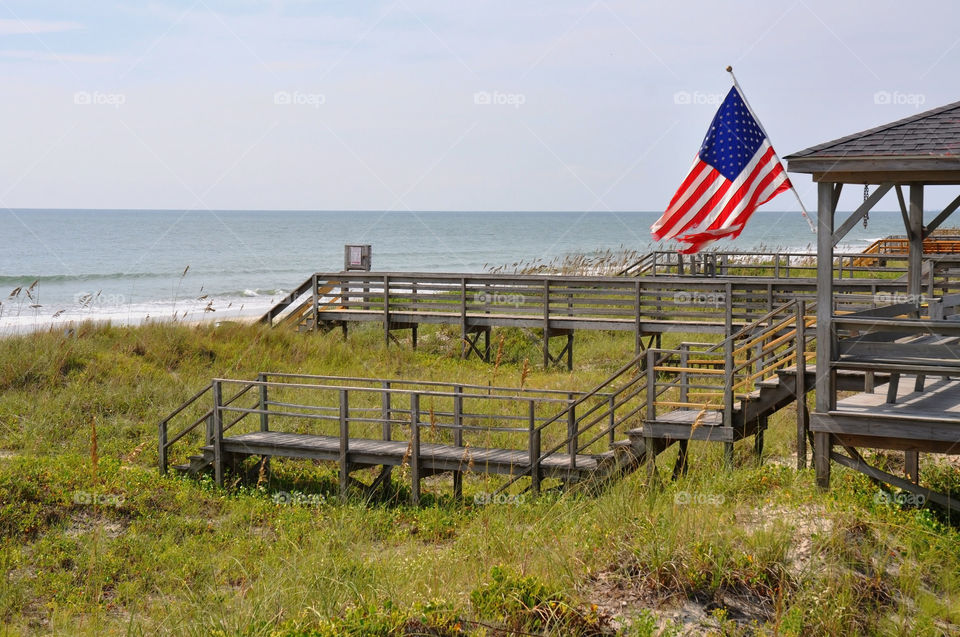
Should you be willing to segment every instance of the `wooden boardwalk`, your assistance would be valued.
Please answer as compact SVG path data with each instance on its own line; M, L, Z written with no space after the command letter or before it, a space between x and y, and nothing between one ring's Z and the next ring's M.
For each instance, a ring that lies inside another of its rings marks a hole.
M643 337L649 337L648 345L658 343L663 333L698 333L728 336L782 304L797 299L814 299L817 287L813 280L742 277L722 280L668 276L635 278L621 277L591 277L478 275L388 272L384 273L344 272L313 275L262 317L261 321L271 325L289 325L301 331L317 331L354 324L378 323L383 326L385 342L389 344L397 331L410 329L414 348L420 324L459 326L462 357L472 353L489 360L492 327L523 328L540 333L544 366L564 361L572 369L574 334L582 330L616 331L634 333L634 354L644 350ZM837 285L835 302L840 311L856 311L877 306L878 298L905 294L906 282L886 279L847 279ZM555 336L566 340L560 348L551 350L550 343Z

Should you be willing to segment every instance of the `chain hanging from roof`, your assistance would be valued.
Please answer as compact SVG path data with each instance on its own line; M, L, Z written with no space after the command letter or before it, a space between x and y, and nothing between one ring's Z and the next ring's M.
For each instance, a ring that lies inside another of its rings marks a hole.
M864 189L863 198L865 204L870 196L868 184L864 184ZM865 229L868 227L869 215L869 210L863 215L863 226Z

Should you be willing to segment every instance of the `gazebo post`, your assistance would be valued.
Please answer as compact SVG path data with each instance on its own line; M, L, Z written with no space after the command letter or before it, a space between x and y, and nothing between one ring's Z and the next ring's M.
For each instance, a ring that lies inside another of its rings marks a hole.
M835 208L833 183L821 181L818 185L818 222L817 239L818 247L817 270L817 346L815 392L816 412L825 413L831 410L834 397L832 382L831 363L833 356L832 329L831 325L833 312L833 259L834 245L833 241ZM818 432L814 433L814 462L817 484L822 488L828 488L830 481L830 456L832 444L830 432Z
M922 275L924 230L923 225L923 211L924 185L920 183L911 183L909 190L909 221L910 225L908 229L909 245L908 270L908 293L914 302L918 302L922 292ZM914 450L906 450L904 454L904 471L909 480L917 484L919 480L919 452Z
M923 183L911 183L909 189L909 227L906 232L909 239L908 275L908 294L918 298L922 291L923 230L923 210L924 188Z

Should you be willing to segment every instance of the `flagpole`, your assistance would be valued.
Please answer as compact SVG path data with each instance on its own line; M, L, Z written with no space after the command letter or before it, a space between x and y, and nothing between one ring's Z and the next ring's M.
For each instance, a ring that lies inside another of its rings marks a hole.
M773 147L772 141L756 114L750 105L742 89L739 84L731 66L727 66L726 71L730 73L735 87L749 112L769 142L775 158L782 167L782 162ZM800 206L802 214L809 226L812 232L816 235L816 228L812 222L796 189L793 185L792 180L789 180L791 190L794 194Z

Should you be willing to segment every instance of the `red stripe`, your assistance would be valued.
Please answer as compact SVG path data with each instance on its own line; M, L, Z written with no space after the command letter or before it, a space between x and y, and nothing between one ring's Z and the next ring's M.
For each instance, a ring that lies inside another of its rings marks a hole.
M733 183L718 173L718 179L722 179L724 183L710 199L685 223L680 228L677 232L683 232L701 222L703 218L709 214L709 213L723 198Z
M659 239L666 235L671 234L676 226L683 217L700 199L703 194L715 185L718 180L726 180L718 171L708 164L701 162L701 165L710 172L703 180L693 193L686 199L685 203L666 220L666 225L654 233L654 238ZM729 187L729 180L726 187ZM688 227L688 223L683 227Z
M687 190L704 171L715 171L712 167L698 159L671 200L664 214L656 223L664 222L664 226L653 232L653 236L658 240L670 232L672 227L699 198L703 191L714 180L708 175L701 183L697 190L690 195L682 206L667 217L667 215Z
M757 184L756 188L752 191L751 200L755 200L776 175L783 172L782 167L778 161L772 167L767 164L773 157L773 149L768 149L756 166L749 179L744 182L738 191L727 204L718 216L705 230L714 230L721 227L751 190L753 185ZM749 210L752 204L748 204L744 210Z
M784 173L781 163L777 162L776 166L766 175L763 178L754 192L749 203L737 215L731 225L737 225L745 222L759 206L768 201L785 189L789 187L789 183L782 184L770 195L761 200L759 198L772 181Z

